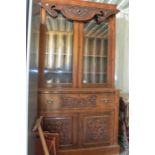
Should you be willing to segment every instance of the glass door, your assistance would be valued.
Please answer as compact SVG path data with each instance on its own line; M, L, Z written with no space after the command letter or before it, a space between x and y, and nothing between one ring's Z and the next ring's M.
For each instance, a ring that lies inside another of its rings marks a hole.
M70 21L66 19L63 15L59 14L58 17L54 18L46 14L46 34L45 53L44 60L45 58L44 65L44 85L52 87L55 86L67 86L67 87L72 85L73 77L72 79L73 72L72 74L73 66L73 36L74 26L73 21Z
M82 81L83 85L102 85L107 83L108 65L108 24L109 23L105 22L101 24L97 24L95 20L91 20L90 22L84 24L83 32L84 38L83 52L83 72Z

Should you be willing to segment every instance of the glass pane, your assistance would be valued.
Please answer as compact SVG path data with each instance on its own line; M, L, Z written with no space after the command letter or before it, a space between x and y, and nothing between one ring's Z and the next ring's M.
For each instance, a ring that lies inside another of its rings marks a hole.
M85 39L84 46L84 59L83 78L83 83L90 84L88 83L95 84L102 84L106 83L107 79L107 71L108 47L108 23L97 24L95 20L93 20L85 24L84 31L84 41Z
M72 63L73 43L73 22L66 19L60 14L59 15L57 18L53 18L47 15L46 18L47 31L46 36L46 50L45 55L46 53L45 60L45 78L46 84L51 85L71 84L72 82Z

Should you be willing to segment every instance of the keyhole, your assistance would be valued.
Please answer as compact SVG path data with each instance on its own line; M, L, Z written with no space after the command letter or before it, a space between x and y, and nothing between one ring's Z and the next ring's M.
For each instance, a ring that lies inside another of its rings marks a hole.
M81 12L81 10L78 10L79 15Z

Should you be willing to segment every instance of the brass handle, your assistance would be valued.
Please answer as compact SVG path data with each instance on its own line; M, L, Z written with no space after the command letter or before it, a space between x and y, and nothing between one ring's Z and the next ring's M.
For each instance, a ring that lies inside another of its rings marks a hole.
M101 100L105 103L110 103L112 101L107 98L104 98Z
M47 102L47 104L54 104L54 100L52 99L48 99Z

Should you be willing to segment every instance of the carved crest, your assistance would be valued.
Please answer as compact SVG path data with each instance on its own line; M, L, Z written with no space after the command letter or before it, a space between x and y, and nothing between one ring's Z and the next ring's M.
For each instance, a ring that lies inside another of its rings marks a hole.
M51 17L55 18L57 17L59 12L63 14L64 16L70 20L83 21L88 21L94 18L96 19L97 23L99 23L99 24L106 20L107 18L113 14L117 13L116 12L112 12L108 10L104 10L95 8L86 7L71 5L64 5L56 4L50 3L52 4L45 3L47 4L42 4L42 5L46 10Z

